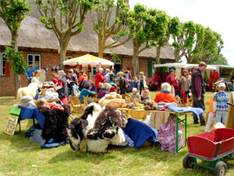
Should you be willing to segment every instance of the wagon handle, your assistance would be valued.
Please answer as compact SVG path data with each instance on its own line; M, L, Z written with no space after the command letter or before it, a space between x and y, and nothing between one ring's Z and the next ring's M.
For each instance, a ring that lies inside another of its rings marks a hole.
M229 105L234 106L234 104L230 103L226 103Z
M220 142L216 152L215 156L216 158L218 154L221 146L223 144L221 143Z

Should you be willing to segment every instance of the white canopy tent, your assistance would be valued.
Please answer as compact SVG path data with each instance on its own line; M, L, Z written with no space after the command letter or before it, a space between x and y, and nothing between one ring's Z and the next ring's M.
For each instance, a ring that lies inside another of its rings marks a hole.
M154 66L155 68L160 67L168 67L183 68L187 68L185 69L190 68L197 68L198 66L198 64L191 64L177 63L167 63L165 64L154 64ZM211 70L218 70L217 66L209 65L208 64L206 69Z

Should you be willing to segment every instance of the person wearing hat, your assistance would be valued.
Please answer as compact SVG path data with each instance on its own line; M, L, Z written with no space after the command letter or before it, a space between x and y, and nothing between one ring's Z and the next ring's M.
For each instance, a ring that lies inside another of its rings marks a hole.
M132 90L132 94L131 97L132 97L134 102L139 102L141 99L141 97L139 93L138 92L137 88L134 87Z
M205 84L202 76L202 72L204 72L207 66L208 65L204 62L202 62L197 66L199 67L192 72L191 90L193 97L193 107L197 107L201 108L205 111L204 97L205 91ZM202 114L200 117L200 123L201 125L205 125L205 122L204 117ZM198 117L194 114L193 116L194 120L194 124L198 124Z
M218 91L220 91L216 93L214 97L213 104L213 111L215 112L216 122L216 123L218 122L222 122L224 125L226 122L228 111L228 106L227 104L229 100L229 94L228 94L225 92L226 86L224 82L220 82L218 85Z
M175 70L174 69L170 69L169 72L169 73L166 79L167 80L165 81L171 85L171 89L173 90L169 91L173 94L175 94L176 90L181 88L179 87L181 86L179 86L177 81L175 77Z
M102 75L103 73L103 69L101 68L99 68L98 71L95 76L95 87L97 91L97 94L99 92L101 88L99 86L100 81L102 83L104 83L105 79L106 78Z

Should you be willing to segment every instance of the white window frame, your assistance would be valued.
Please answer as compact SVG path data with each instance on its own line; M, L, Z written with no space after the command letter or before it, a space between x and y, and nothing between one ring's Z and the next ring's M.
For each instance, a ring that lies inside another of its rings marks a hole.
M95 76L97 72L97 67L91 67L91 70L92 76Z
M27 65L29 65L29 62L28 57L31 56L33 57L33 65L32 63L33 67L37 66L35 64L35 56L39 56L39 67L38 65L39 68L37 69L41 69L41 55L39 54L27 54Z
M1 62L0 67L0 76L5 76L5 73L3 73L3 69L5 69L5 66L3 63L4 61L8 61L2 57L5 56L3 55L5 54L0 52L0 64ZM5 71L6 71L7 70L5 70Z

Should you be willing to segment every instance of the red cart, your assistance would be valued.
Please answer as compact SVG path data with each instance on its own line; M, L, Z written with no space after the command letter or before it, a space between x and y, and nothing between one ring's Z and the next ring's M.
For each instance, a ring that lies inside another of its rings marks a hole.
M195 165L203 167L214 171L214 175L225 175L227 166L223 161L220 160L225 157L226 157L232 160L231 156L234 152L234 129L233 129L221 128L223 129L218 129L192 136L186 138L187 141L189 153L185 156L183 162L183 166L186 168L193 168L194 166ZM212 162L212 165L210 166L205 165L197 163L197 159L199 159Z

